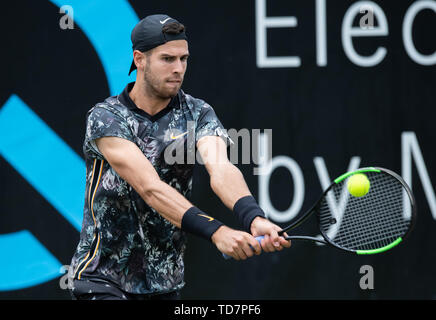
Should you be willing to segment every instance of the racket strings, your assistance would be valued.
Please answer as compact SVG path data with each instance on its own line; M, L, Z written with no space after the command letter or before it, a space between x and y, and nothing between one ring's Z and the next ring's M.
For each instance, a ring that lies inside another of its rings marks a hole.
M399 215L385 215L380 217L376 225L374 219L368 219L368 215L363 214L355 216L355 220L347 225L344 222L343 226L342 231L337 237L342 236L345 240L353 241L364 240L367 236L370 230L376 239L378 236L382 238L389 235L396 236L396 231L403 232L403 227L401 223L401 219ZM374 212L376 208L369 206L367 212ZM381 241L383 239L377 239Z
M390 212L383 205L378 208L369 205L367 209L360 214L352 216L347 213L343 226L337 236L337 241L342 241L344 246L351 246L356 244L360 245L359 249L372 249L371 244L376 243L375 247L380 247L388 244L402 234L402 228L401 219L398 214L393 216L391 214L379 215L377 209L390 213L395 212L402 212L400 208L393 206ZM349 225L345 224L348 220Z
M352 245L352 241L361 241L361 248L364 249L370 248L371 243L376 242L378 247L388 244L402 234L404 225L402 223L402 205L399 205L402 198L398 198L393 197L390 203L392 207L388 208L384 202L381 203L378 201L379 206L369 205L367 210L363 211L363 214L351 216L352 215L346 215L347 221L349 217L351 217L350 221L354 220L354 224L349 225L352 227L351 232L343 232L343 241L347 242L343 245ZM347 230L345 222L342 230ZM350 206L350 212L354 209ZM380 214L385 212L387 214Z
M370 181L370 190L365 196L359 197L355 197L349 194L346 185L346 180L336 185L328 192L333 195L325 197L319 208L320 227L326 237L330 239L334 244L347 249L356 250L368 250L380 248L388 245L406 233L410 225L410 220L405 215L406 206L410 206L410 202L402 203L409 197L404 197L405 190L398 180L385 173L365 173ZM336 205L340 198L346 193L346 198L345 205L341 207Z

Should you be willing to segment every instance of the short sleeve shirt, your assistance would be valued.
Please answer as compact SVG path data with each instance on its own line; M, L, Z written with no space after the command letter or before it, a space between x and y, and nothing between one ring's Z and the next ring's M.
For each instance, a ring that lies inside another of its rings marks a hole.
M95 140L102 137L118 137L132 142L138 147L154 167L161 179L189 199L192 187L192 176L195 159L195 143L204 136L220 136L227 140L228 136L212 107L203 100L194 98L180 90L167 107L153 117L136 106L128 95L134 84L130 82L120 95L107 98L104 102L96 104L87 114L85 141L83 147L86 163L86 188L84 212L80 240L72 260L74 279L98 278L112 283L125 292L137 294L150 294L170 292L182 288L184 284L184 266L183 259L186 243L186 235L147 204L130 185L117 174L97 148Z

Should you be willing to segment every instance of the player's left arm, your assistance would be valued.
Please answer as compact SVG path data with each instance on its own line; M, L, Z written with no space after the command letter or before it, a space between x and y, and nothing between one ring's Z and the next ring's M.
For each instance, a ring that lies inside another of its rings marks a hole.
M278 233L281 228L264 217L264 213L253 198L242 174L238 168L230 162L227 156L227 151L226 144L221 137L214 136L204 136L197 143L197 147L203 162L210 176L210 184L213 191L218 196L225 206L236 213L244 226L245 231L249 232L254 236L264 235L265 236L261 243L262 249L268 252L281 250L285 247L290 247L290 242L279 236Z

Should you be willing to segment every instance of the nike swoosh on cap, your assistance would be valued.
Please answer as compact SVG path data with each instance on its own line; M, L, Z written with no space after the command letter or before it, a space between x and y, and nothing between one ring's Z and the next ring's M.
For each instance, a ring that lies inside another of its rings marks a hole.
M169 18L171 17L167 18L166 19L162 21L163 20L159 20L160 23L163 24L170 19L172 18Z

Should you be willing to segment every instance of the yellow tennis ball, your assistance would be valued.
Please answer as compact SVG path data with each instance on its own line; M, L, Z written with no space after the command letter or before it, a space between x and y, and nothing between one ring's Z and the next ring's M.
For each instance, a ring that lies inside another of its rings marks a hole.
M370 188L370 184L369 180L365 174L361 173L359 173L352 175L348 180L347 184L347 188L351 195L355 197L361 197L367 194Z

